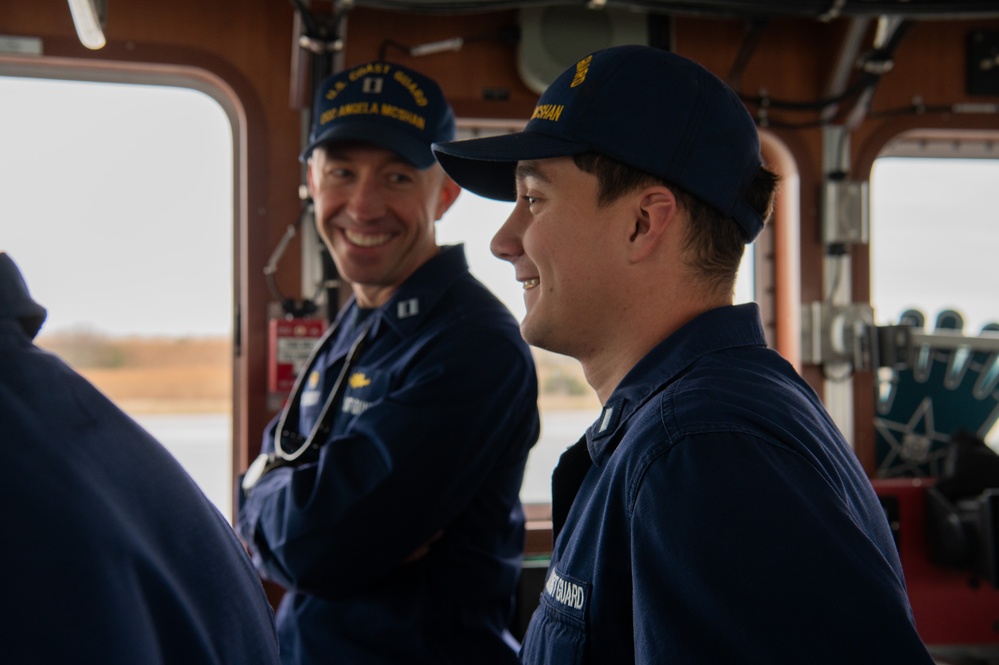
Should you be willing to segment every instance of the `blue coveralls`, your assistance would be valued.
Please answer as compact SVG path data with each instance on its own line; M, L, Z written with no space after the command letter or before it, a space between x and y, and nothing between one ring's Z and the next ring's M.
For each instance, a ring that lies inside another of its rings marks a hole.
M13 664L56 663L123 665L154 663L270 665L279 662L273 615L256 572L229 524L167 450L65 363L31 343L46 313L31 299L20 273L7 255L0 253L0 442L5 457L0 465L0 569L4 570L2 599L7 608L1 629L0 661Z
M529 665L658 663L681 664L932 664L914 628L898 555L882 508L860 464L812 390L775 351L767 349L756 304L714 309L694 319L651 351L624 378L583 440L564 454L553 476L553 518L557 534L546 586L524 640L523 659Z
M461 245L444 249L403 283L387 304L363 316L351 301L340 314L338 331L330 337L305 381L299 412L288 415L303 435L309 432L360 329L370 326L336 412L333 429L316 462L269 471L241 500L238 527L262 574L288 588L278 612L279 635L284 663L406 663L517 663L516 644L508 632L524 543L524 518L519 496L527 456L539 433L536 375L532 357L510 312L469 273ZM412 563L404 559L439 533L428 554ZM265 435L263 450L273 450L276 418Z

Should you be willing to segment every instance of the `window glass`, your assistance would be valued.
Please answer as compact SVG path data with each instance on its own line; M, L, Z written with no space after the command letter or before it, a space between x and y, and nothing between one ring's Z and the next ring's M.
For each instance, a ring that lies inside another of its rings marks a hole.
M999 245L999 160L964 159L882 158L875 162L871 177L871 201L872 295L879 323L895 322L903 311L912 307L922 310L931 322L942 309L957 309L965 318L965 332L978 332L986 322L999 320L999 272L994 268Z
M999 243L999 160L981 159L883 157L875 161L871 176L871 231L872 299L878 324L895 324L904 310L915 309L924 313L927 331L932 331L938 314L946 309L956 310L964 318L964 334L975 335L989 322L999 322L999 272L995 268ZM994 426L986 438L995 447L999 447L999 431Z
M230 123L220 105L202 92L170 87L0 77L0 219L4 220L0 246L20 266L34 298L49 311L37 343L57 353L159 439L177 457L210 498L228 518L231 514L231 421L233 162Z

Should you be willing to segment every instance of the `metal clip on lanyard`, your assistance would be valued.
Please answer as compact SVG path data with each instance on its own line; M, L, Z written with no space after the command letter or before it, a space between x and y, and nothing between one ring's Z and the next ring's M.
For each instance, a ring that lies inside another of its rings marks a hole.
M318 344L304 369L296 379L291 403L283 412L275 434L275 452L260 454L248 468L242 480L242 490L248 491L257 484L266 473L276 468L302 464L318 459L320 450L332 429L332 422L335 412L335 405L339 404L345 389L345 381L363 346L366 336L371 325L370 321L364 327L350 348L340 372L315 424L307 437L303 437L299 432L286 429L286 422L289 415L293 410L297 412L301 399L304 384L323 345Z

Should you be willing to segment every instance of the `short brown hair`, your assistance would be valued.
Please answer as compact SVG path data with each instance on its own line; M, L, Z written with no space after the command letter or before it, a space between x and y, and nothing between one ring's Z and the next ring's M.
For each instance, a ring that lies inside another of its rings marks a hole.
M691 269L706 281L710 288L729 292L733 291L738 269L745 249L746 237L740 226L734 221L685 190L645 172L596 153L583 153L572 157L579 170L595 175L598 180L598 205L604 207L626 194L646 186L660 184L670 188L679 204L687 211L690 221L685 240L685 249L689 251ZM743 194L743 198L767 221L772 212L778 177L766 167L761 167L753 181Z

